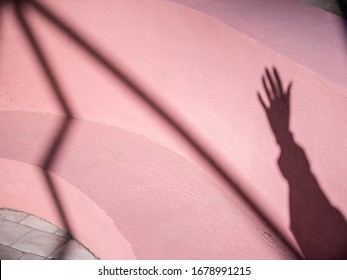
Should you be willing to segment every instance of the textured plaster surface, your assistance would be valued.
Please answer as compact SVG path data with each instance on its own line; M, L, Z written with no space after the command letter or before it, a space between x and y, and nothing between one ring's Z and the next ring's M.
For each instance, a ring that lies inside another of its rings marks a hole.
M58 196L62 201L77 238L102 258L130 258L132 253L139 259L193 259L266 258L282 259L293 258L292 254L261 221L259 221L236 199L182 157L138 135L110 126L85 121L75 120L73 130L60 151L59 163L49 171L71 183L65 185L57 180ZM18 112L1 113L1 123L8 128L5 138L11 137L11 141L0 152L3 157L24 162L30 165L20 166L16 162L2 161L2 169L7 176L2 176L3 192L1 205L8 204L38 213L57 224L60 218L54 206L54 201L43 181L32 186L30 199L41 202L34 205L28 201L24 204L22 195L26 180L36 180L42 174L31 172L32 166L38 165L37 158L46 151L43 143L38 150L35 142L47 143L55 128L55 124L61 121L61 117ZM126 239L116 238L110 230L110 221L103 221L94 213L102 210L112 219L112 223ZM30 136L17 146L17 153L8 149L11 142L26 133ZM120 255L120 251L128 243L129 255ZM22 170L27 176L15 177L16 170ZM42 128L35 134L28 132L36 127ZM11 127L20 120L21 126L16 125L15 134ZM107 135L107 137L93 137L93 135ZM93 203L101 206L99 211ZM106 252L101 251L103 246Z
M292 246L298 249L291 231L288 204L288 187L277 166L278 150L270 131L266 117L256 97L256 91L261 88L260 78L265 66L275 64L283 77L283 82L293 81L291 127L297 140L307 153L313 171L330 201L346 216L347 206L346 172L347 128L345 115L347 110L346 87L345 43L339 18L298 1L201 0L149 1L105 1L95 1L76 1L42 1L64 22L73 26L77 32L125 76L141 88L166 111L220 163L250 199ZM83 44L76 44L29 5L24 11L24 17L35 35L73 117L69 122L69 129L49 171L56 175L67 212L74 222L76 232L100 257L109 258L291 258L291 250L279 242L269 241L266 227L237 194L185 140L158 114L139 98L139 94L125 84L124 80L86 52ZM65 114L10 5L3 9L0 49L0 100L2 140L0 151L2 173L1 180L8 183L2 191L1 203L29 209L60 225L58 212L38 168L46 154L51 152L51 144L65 120L56 116ZM29 198L20 193L28 187L36 189ZM96 216L89 222L84 215L87 210ZM92 224L97 221L108 229L101 231ZM115 240L110 248L99 240ZM51 199L39 203L36 197ZM115 248L122 243L120 254ZM88 237L82 232L95 232Z

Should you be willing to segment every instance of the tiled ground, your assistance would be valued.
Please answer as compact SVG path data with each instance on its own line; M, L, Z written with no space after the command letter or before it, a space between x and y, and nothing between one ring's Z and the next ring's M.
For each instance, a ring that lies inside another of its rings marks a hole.
M89 260L96 259L89 251L78 242L72 238L63 230L39 218L22 212L5 209L0 209L0 260L35 260L64 259L68 260L77 259L82 260L84 259Z

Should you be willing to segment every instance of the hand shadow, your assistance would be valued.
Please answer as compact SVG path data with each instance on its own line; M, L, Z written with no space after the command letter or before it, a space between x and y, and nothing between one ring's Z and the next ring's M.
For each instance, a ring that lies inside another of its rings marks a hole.
M281 172L287 181L289 186L290 224L291 230L294 235L305 259L347 259L347 224L343 216L337 209L332 206L322 190L317 180L311 170L309 162L304 151L295 141L289 128L290 112L290 101L292 82L284 91L280 77L275 67L272 75L268 69L265 69L265 74L262 78L263 86L267 97L265 100L261 96L258 91L258 96L259 100L266 113L270 126L281 151L278 163ZM270 106L266 105L266 99Z

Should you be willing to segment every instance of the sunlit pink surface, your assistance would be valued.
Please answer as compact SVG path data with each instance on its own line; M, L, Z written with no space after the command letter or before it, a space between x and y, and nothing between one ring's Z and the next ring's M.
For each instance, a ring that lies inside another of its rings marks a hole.
M128 78L135 82L176 119L225 169L251 200L295 250L299 250L289 227L288 188L277 167L278 149L271 134L266 117L256 97L256 91L261 88L260 78L265 65L275 65L283 76L284 82L294 81L291 126L295 137L307 152L313 170L325 193L336 207L347 215L346 164L347 102L342 74L346 73L343 34L337 17L295 1L182 1L129 0L125 1L47 1L42 1L66 23L71 25ZM160 115L151 110L137 95L61 31L29 5L23 11L46 56L74 118L49 171L56 179L55 183L77 238L101 258L178 259L290 259L296 256L236 193ZM3 8L0 30L0 75L1 175L0 206L28 211L63 227L61 219L38 166L49 151L64 114L10 4ZM312 23L324 18L325 25L316 25L319 35L308 29L301 29L298 20L306 24L304 15L309 11ZM327 35L334 51L327 53L323 42ZM314 49L310 44L321 46Z

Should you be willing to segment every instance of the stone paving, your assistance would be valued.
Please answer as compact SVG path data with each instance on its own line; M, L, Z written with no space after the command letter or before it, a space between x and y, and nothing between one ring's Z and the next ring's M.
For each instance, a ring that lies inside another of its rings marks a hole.
M0 209L0 260L48 260L57 259L74 260L92 260L97 258L78 242L71 237L66 232L52 224L37 217L26 213L7 209Z

